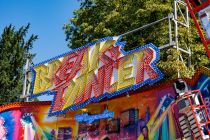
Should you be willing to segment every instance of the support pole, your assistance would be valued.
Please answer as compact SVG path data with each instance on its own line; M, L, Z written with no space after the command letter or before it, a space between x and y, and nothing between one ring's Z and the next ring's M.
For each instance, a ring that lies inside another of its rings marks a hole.
M24 80L22 94L20 97L22 99L24 99L24 101L28 102L29 100L28 96L30 87L29 76L30 61L29 54L27 50L26 57L26 63L24 71Z

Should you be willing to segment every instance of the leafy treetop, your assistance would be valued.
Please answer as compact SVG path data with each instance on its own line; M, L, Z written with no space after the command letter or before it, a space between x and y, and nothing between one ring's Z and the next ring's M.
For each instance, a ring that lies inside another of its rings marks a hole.
M70 19L70 22L64 25L64 28L69 47L73 49L84 45L89 42L108 36L120 35L130 30L140 27L144 25L155 21L164 17L168 16L168 14L173 12L173 0L81 0L80 8L74 11L74 17ZM188 59L183 62L176 59L181 54L174 49L161 50L161 59L157 65L164 71L166 79L171 78L177 77L177 72L180 71L182 76L190 77L194 71L194 69L201 65L210 66L210 63L207 57L200 40L195 27L191 20L191 27L189 32L184 28L180 28L179 33L180 46L184 46L186 44L191 48L192 52L192 64L190 67L186 67ZM168 42L168 25L167 21L166 21L146 29L123 37L123 40L127 41L125 49L129 50L141 45L151 42L155 44L156 46L160 46Z
M33 46L33 42L38 38L37 35L33 35L33 34L27 39L26 40L26 36L30 26L30 24L29 23L26 27L22 26L20 29L16 30L14 26L10 25L4 28L3 32L0 37L0 102L1 104L11 102L17 101L22 91L23 79L23 72L24 74L23 68L25 64L26 58L26 56L28 52L32 47ZM33 57L33 55L30 56Z

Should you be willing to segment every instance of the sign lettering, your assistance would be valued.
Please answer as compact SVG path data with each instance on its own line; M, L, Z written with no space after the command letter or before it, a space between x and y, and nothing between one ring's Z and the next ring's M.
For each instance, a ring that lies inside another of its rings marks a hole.
M83 107L92 102L98 102L105 98L110 98L131 90L134 90L146 84L152 84L160 80L164 76L155 65L159 58L159 50L152 44L145 45L129 52L125 52L123 49L125 42L121 42L121 37L107 37L70 52L40 64L33 67L32 71L34 75L34 87L32 97L35 97L44 94L53 94L54 98L49 115L56 115L64 113L70 110L74 110Z
M75 120L78 122L88 122L86 123L90 124L97 120L110 118L114 118L114 112L110 112L110 111L106 109L105 111L104 109L104 112L100 114L89 115L88 113L80 114L75 116Z

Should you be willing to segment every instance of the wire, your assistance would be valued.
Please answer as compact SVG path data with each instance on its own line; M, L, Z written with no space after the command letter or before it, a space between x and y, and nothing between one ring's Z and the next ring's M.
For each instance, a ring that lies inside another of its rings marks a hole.
M120 35L121 36L127 35L138 31L149 27L160 22L169 18L171 17L169 16L166 17L151 23L145 25L135 29L127 32Z

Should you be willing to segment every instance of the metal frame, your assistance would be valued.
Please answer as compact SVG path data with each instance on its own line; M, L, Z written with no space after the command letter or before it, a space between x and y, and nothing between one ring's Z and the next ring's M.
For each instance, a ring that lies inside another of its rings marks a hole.
M183 63L183 58L182 53L184 53L188 55L188 66L192 65L191 64L191 49L189 48L187 43L184 44L184 46L181 46L180 47L178 38L179 34L179 27L182 26L187 28L187 29L189 33L189 19L188 8L187 6L183 1L179 0L174 0L174 17L173 21L175 25L174 31L175 33L175 39L176 45L173 47L177 49L177 51L180 51L181 53L179 57L178 59L177 57L177 60L181 60ZM180 72L178 70L178 78L182 77L180 76ZM181 9L182 8L184 8L184 14L183 11ZM180 16L181 18L181 19L179 18Z
M24 99L27 103L29 100L29 95L30 97L29 93L31 85L31 80L30 76L31 78L30 73L30 68L32 61L30 58L30 54L27 50L26 57L26 63L24 71L24 80L22 94L20 97L20 99Z
M174 0L174 13L169 14L168 16L154 22L147 24L143 26L127 32L123 34L120 35L122 36L127 35L138 31L149 27L166 20L168 20L169 39L169 43L163 45L158 47L160 49L166 49L171 47L176 48L176 50L181 52L180 56L176 59L183 62L184 61L183 57L183 53L188 55L188 66L192 65L191 64L191 50L188 46L187 43L183 46L181 46L180 47L178 38L179 34L179 27L182 26L187 28L188 31L189 29L189 17L188 8L185 2L184 2L180 0ZM174 27L173 30L175 31L172 31L172 26L174 23ZM180 72L178 72L178 79L180 76ZM184 9L184 13L181 9L182 6ZM179 19L180 16L182 20Z
M208 56L210 59L210 48L208 47L210 44L210 39L206 39L206 38L203 33L201 28L195 15L195 14L201 10L202 9L208 6L209 4L210 6L210 0L209 0L201 5L199 6L194 7L196 8L191 7L191 2L193 5L193 1L192 0L188 1L190 0L185 0L186 3L189 9L189 11L191 15L197 29L202 42L204 46Z
M194 118L200 134L202 140L204 140L204 138L202 136L202 132L201 127L205 125L205 127L206 125L208 129L208 133L210 136L210 131L208 127L208 126L210 123L210 117L209 117L207 108L201 94L200 90L192 90L194 91L187 92L183 95L180 97L179 98L176 102L176 103L184 98L185 98L189 101L190 105L187 107L191 109L189 110L192 111ZM196 115L195 111L196 109L198 110L202 110L202 108L205 112L206 118L207 120L204 122L200 123L197 118ZM194 99L193 95L199 95L201 100L201 105L197 105L192 103L191 98ZM194 139L195 140L196 140L195 136ZM186 113L188 113L187 111Z
M163 21L168 20L169 22L169 43L158 47L159 49L163 49L174 46L176 44L174 40L173 42L172 33L172 26L171 24L173 23L171 23L174 17L173 13L169 14L168 16L156 21L145 25L130 31L124 33L119 36L123 36L134 33L135 32L148 28L151 26L155 25Z

